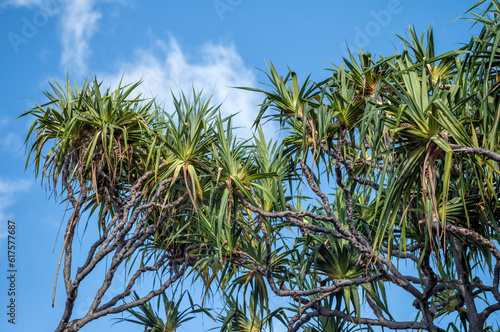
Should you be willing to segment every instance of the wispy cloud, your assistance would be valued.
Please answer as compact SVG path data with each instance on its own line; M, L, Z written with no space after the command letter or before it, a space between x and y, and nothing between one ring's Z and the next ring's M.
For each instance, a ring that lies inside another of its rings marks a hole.
M88 59L91 53L90 41L96 30L101 14L96 8L98 0L6 0L0 7L5 6L36 8L42 12L41 17L45 17L46 21L49 17L58 16L61 35L62 52L60 62L63 67L70 70L74 75L86 75L88 67ZM24 36L16 38L22 38L22 43L27 43L29 39L34 38L34 36ZM35 29L35 35L38 30Z
M9 218L13 218L14 216L10 209L13 205L17 203L19 194L28 191L31 185L30 181L24 179L12 180L7 180L0 177L0 240L6 237L7 233L6 225Z
M168 42L157 40L156 45L148 49L141 49L135 50L134 62L121 64L119 71L108 75L106 79L106 83L116 86L123 75L126 83L144 80L141 89L145 96L156 97L160 101L169 101L171 96L170 89L175 93L180 89L188 92L193 87L197 90L203 90L207 96L212 96L213 104L222 104L221 111L223 115L228 115L238 113L233 122L236 127L241 127L237 134L247 138L251 136L250 128L259 110L258 104L262 101L262 96L251 92L232 88L236 87L253 87L257 86L256 78L252 70L247 67L233 45L207 43L203 45L193 55L184 52L175 38L171 36ZM268 125L269 136L273 135L272 125ZM167 111L169 105L166 103Z
M3 4L5 5L22 6L27 7L36 5L38 6L42 4L43 0L8 0Z
M95 1L91 0L72 0L67 3L64 11L61 15L62 40L63 50L61 60L62 65L69 68L74 72L81 74L86 74L88 65L87 61L90 51L89 42L97 27L97 22L102 15L94 8Z
M208 43L201 46L195 54L184 53L175 37L170 37L169 41L157 40L155 45L147 49L136 49L133 62L122 63L118 72L108 74L107 82L116 84L125 72L125 82L131 82L144 79L145 81L141 88L150 96L157 96L160 101L170 100L170 88L175 92L179 89L186 91L194 87L198 90L203 89L207 96L211 96L214 104L223 104L221 110L224 115L239 113L234 119L233 125L243 128L237 132L240 136L251 137L250 128L259 110L258 104L262 101L262 95L232 88L233 87L254 87L258 85L253 71L247 66L232 44ZM96 31L101 14L97 8L98 0L46 0L58 2L61 6L57 14L61 29L61 40L62 46L61 65L69 70L75 76L87 75L91 50L90 40ZM10 5L25 6L45 6L45 0L8 0ZM272 124L268 124L266 132L272 137L274 133Z
M21 150L23 146L24 142L20 132L18 128L21 127L25 129L27 128L23 127L24 124L21 120L16 123L15 124L11 115L2 115L0 118L0 132L2 132L2 138L0 141L0 152L5 152L11 154L15 154ZM5 114L5 110L0 107L0 114ZM10 155L9 158L14 156Z

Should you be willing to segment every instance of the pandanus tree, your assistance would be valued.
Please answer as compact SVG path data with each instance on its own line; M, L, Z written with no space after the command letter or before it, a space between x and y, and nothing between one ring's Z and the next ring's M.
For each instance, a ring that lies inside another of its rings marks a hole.
M228 311L221 321L223 330L260 330L277 317L292 331L347 331L379 326L390 330L477 331L493 329L494 316L500 310L499 185L500 91L498 82L500 30L500 2L476 3L465 16L481 31L460 49L436 55L432 27L420 36L410 27L407 39L401 35L402 51L386 57L361 52L335 64L324 81L301 80L292 70L281 76L272 64L268 68L269 85L264 89L246 88L263 96L253 139L238 139L232 129L232 117L225 118L196 92L173 97L173 108L167 113L163 106L137 96L137 83L109 90L96 80L79 87L53 84L47 101L24 114L36 117L27 137L28 163L34 162L35 171L72 206L68 221L61 255L67 300L57 331L76 331L96 318L137 308L151 314L147 302L174 285L188 280L204 286L200 306L215 295L226 300ZM73 317L78 291L87 276L108 258L112 261L86 315ZM74 234L85 216L97 234L84 262L74 263L72 252ZM118 270L126 267L130 272L122 293L103 301ZM158 287L143 295L131 296L137 280L150 274ZM274 120L281 129L274 142L264 135L259 123ZM411 299L404 308L393 308L388 287ZM142 321L139 311L129 311ZM413 319L401 313L415 312Z
M184 323L195 318L194 314L205 311L201 308L195 309L196 305L193 303L191 297L189 302L191 307L181 311L179 308L185 293L183 293L177 301L170 301L164 292L158 299L158 302L156 307L158 311L162 307L163 315L158 314L150 303L145 303L138 306L138 310L128 309L127 312L131 314L131 318L122 318L118 319L118 322L131 322L145 327L144 331L151 332L174 332ZM135 291L132 298L136 300L140 298Z
M262 267L271 288L277 296L292 298L299 303L298 312L289 322L289 331L296 331L314 317L334 317L362 325L434 331L453 329L483 331L490 315L499 309L498 284L500 268L498 242L498 126L499 122L495 59L497 50L498 2L493 1L486 8L486 12L471 18L483 26L480 36L461 49L436 56L432 30L419 37L412 27L409 40L402 37L404 48L402 52L388 57L371 58L370 54L360 54L358 61L353 56L334 68L330 79L314 84L307 80L301 85L293 72L281 77L272 65L269 69L270 89L250 89L265 94L259 118L278 119L285 130L283 146L288 158L288 173L302 179L289 182L288 193L297 193L274 211L262 209L266 199L261 196L251 198L242 193L238 196L246 207L273 225L295 225L301 230L291 251L287 274L280 274L268 263ZM412 321L398 319L386 298L384 290L387 285L395 286L412 298L407 309L417 308L419 315ZM344 305L341 310L322 304L322 299L340 290L344 292ZM263 226L262 231L269 255L279 239ZM303 186L308 186L308 193L317 197L317 204L304 205ZM363 317L356 305L362 298L373 314ZM343 242L349 247L347 259L340 249ZM413 265L414 270L400 269L402 262ZM443 315L456 316L460 320L441 320ZM342 267L349 268L351 273L342 273ZM348 307L352 301L355 309L352 313Z
M273 326L273 319L277 319L284 323L285 316L282 309L279 308L271 312L267 307L259 304L254 296L250 296L249 301L244 303L243 305L239 305L237 301L229 297L223 312L216 318L221 324L220 332L257 332L267 330L272 330Z
M182 95L174 101L176 121L164 114L154 100L144 101L136 92L138 84L119 86L116 90L104 89L97 80L85 84L80 88L71 86L68 80L65 86L52 83L52 92L45 93L49 101L25 113L36 118L25 141L29 147L28 164L33 160L36 173L49 180L50 188L55 191L61 187L60 193L71 205L72 213L67 223L61 257L64 263L63 274L67 297L64 314L56 331L76 331L89 322L104 315L121 312L144 303L161 294L184 275L188 267L194 265L197 259L191 253L202 249L204 244L197 240L189 241L189 236L197 236L185 223L190 220L191 213L200 203L199 195L203 186L207 185L207 177L215 177L207 165L207 146L211 146L213 139L213 123L208 125L218 110L196 95L190 101ZM73 313L80 285L98 265L103 265L107 258L112 258L101 285L96 289L95 297L85 316L75 318ZM72 250L75 232L85 214L97 220L97 235L89 249L88 255L75 272ZM148 273L162 276L159 287L138 298L123 304L123 299L130 295L137 280ZM127 262L138 257L140 261L129 274L122 293L115 295L108 302L103 302L119 269ZM167 235L161 251L150 250L158 247L157 239L163 239Z

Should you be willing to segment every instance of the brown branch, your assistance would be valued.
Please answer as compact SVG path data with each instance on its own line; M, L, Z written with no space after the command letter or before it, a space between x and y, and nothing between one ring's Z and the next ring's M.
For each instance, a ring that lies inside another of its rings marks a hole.
M453 152L465 154L472 154L481 155L486 157L497 162L500 162L500 154L494 152L489 150L475 147L466 147L454 144L449 144L453 151Z
M382 322L377 319L355 317L348 314L342 311L325 308L316 304L310 306L317 311L320 315L325 316L332 316L340 318L346 321L351 322L355 324L365 324L375 326L381 326L396 330L400 329L403 330L407 329L424 330L429 330L429 325L423 322L409 321L398 322L394 321L386 321ZM301 298L300 300L303 304L307 304L309 301L305 299ZM437 328L435 329L440 332L445 332L441 329Z
M297 331L304 323L308 321L308 320L304 321L301 319L298 324L294 327L295 322L300 318L305 311L313 306L313 305L322 300L333 294L337 293L337 292L342 289L340 288L333 291L322 294L316 297L308 303L303 306L304 307L299 308L297 313L290 321L288 325L288 330L291 331Z
M147 271L154 271L160 268L163 264L162 260L153 266L151 267L144 267L138 270L132 277L123 293L116 296L104 305L98 308L91 308L83 318L73 320L69 323L67 328L61 331L68 332L72 332L77 331L86 324L100 317L110 314L123 312L129 309L145 303L152 299L152 298L161 294L171 285L184 275L189 265L187 263L189 259L189 252L194 246L190 246L185 250L185 254L183 260L183 266L180 270L175 272L174 276L170 277L161 287L156 290L150 291L146 296L128 303L126 303L117 307L113 307L119 300L124 298L130 294L132 287L141 274Z
M144 243L162 224L167 219L162 217L160 221L145 228L145 225L154 209L165 211L172 209L183 203L188 197L187 193L167 204L161 204L154 201L160 198L168 183L172 183L172 179L162 180L157 186L148 203L138 206L144 191L139 189L150 174L146 174L139 178L130 191L130 195L124 198L114 196L114 186L105 173L101 173L101 187L100 192L106 207L112 202L115 214L109 224L105 226L105 216L101 217L103 232L99 238L91 247L84 264L78 269L73 281L71 278L71 260L72 256L71 245L76 224L73 220L77 220L79 213L86 199L87 188L84 180L80 185L80 192L82 197L74 201L76 212L69 222L69 231L68 244L65 248L66 256L64 266L65 282L67 290L67 296L64 314L56 331L75 331L88 322L110 312L116 308L110 308L119 300L129 295L132 287L138 277L144 272L156 270L165 262L151 267L145 267L138 270L132 277L127 289L120 295L108 302L105 308L98 308L102 298L110 286L118 267L140 247L145 244ZM84 318L69 322L77 296L80 283L95 267L99 263L114 251L112 262L88 312ZM68 174L66 170L62 180L67 187L69 197L73 196L72 188L67 182ZM178 279L186 269L179 271L175 267L177 278L172 279L172 282ZM129 234L133 226L134 228L133 234ZM178 261L176 265L183 263ZM157 293L149 293L153 296Z

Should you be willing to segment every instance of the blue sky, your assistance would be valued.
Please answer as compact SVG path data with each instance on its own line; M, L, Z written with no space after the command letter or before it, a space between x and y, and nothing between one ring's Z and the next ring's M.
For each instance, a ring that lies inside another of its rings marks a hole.
M32 101L43 102L42 91L48 89L47 81L51 79L62 80L67 73L78 82L95 74L108 85L116 85L123 74L126 82L145 79L142 90L147 96L157 96L169 109L170 89L197 87L213 95L214 102L225 102L221 110L226 114L240 112L235 121L241 128L240 135L249 135L249 127L257 112L261 96L229 87L236 86L259 87L259 81L265 81L265 75L255 68L264 68L271 60L283 73L288 65L304 79L309 73L316 81L325 78L329 73L321 69L332 67L328 62L338 63L345 51L346 43L355 49L359 46L374 53L389 55L398 43L393 32L404 33L408 24L413 24L421 31L433 23L438 52L446 51L468 41L473 32L466 21L451 22L476 1L442 0L333 1L193 0L189 1L131 0L1 0L0 5L0 72L3 78L0 82L0 131L2 135L0 142L0 227L0 308L6 307L6 225L9 218L17 222L18 308L17 325L6 324L5 309L1 310L0 331L50 331L54 329L62 313L65 297L63 284L58 287L55 308L51 308L53 284L63 237L55 238L65 211L34 177L32 167L24 171L25 158L22 142L29 127L29 119L13 120L34 105ZM111 317L105 317L85 327L81 331L138 331L136 326L124 324L112 325ZM185 330L205 330L210 326L207 321L193 320ZM84 253L87 242L84 236L77 253ZM81 292L82 302L76 306L85 307L85 292ZM267 131L271 137L275 127L269 124Z

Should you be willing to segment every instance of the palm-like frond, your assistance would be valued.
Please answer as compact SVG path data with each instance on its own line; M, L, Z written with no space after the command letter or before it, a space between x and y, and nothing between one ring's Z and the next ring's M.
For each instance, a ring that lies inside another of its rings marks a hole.
M160 310L160 302L162 302L162 307L165 318L162 317L159 312L155 311L150 303L145 303L138 306L138 310L132 309L126 310L136 319L126 318L121 318L117 319L117 322L130 322L144 326L144 331L155 332L174 332L184 323L194 318L194 314L202 312L206 312L206 309L199 308L195 310L195 306L190 298L191 307L180 312L179 308L185 293L180 296L179 300L175 302L168 299L164 292L159 299L158 297L157 309ZM132 296L133 301L139 299L138 293L134 292Z
M27 164L34 160L36 175L42 170L47 175L52 177L55 185L61 173L65 158L70 158L70 170L81 182L87 170L105 167L115 183L123 176L137 176L138 170L133 167L143 166L148 152L147 140L152 136L155 129L157 107L153 100L147 101L133 95L141 82L125 86L119 86L114 92L109 89L102 91L101 83L95 79L90 83L85 82L81 88L71 86L68 78L64 87L55 82L51 84L53 92L44 92L50 101L43 105L39 105L20 116L33 115L36 119L31 127L26 139L27 147L33 133L37 136L29 149ZM52 143L50 150L46 152L46 144ZM88 174L89 178L95 178L98 174Z

